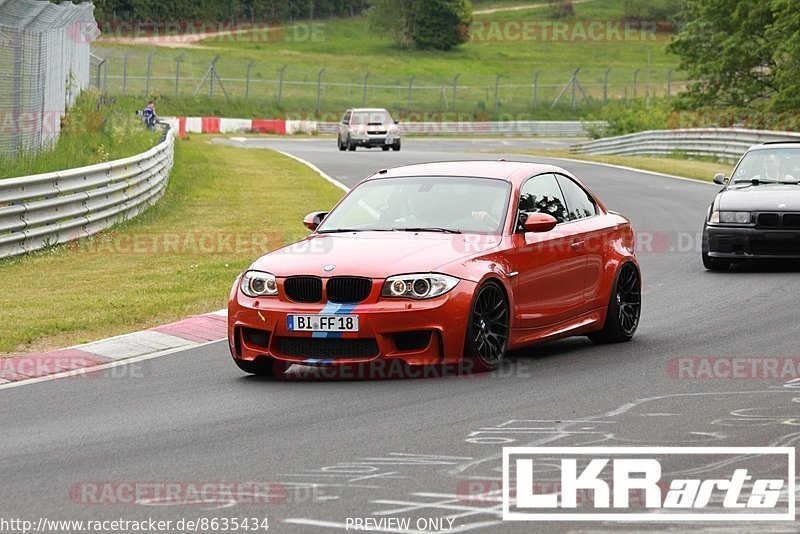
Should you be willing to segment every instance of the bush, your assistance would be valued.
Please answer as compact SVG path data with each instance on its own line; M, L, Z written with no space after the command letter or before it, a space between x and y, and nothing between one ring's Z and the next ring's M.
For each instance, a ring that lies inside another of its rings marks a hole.
M575 17L575 8L572 0L549 0L548 3L550 10L550 17L554 19L565 19Z
M592 120L606 121L608 125L602 128L587 127L587 131L592 138L610 137L643 131L664 129L668 128L668 120L672 106L665 100L659 99L651 99L649 108L644 100L638 100L627 103L619 101L612 101L600 111L599 115Z
M469 41L469 29L472 18L471 2L467 0L376 0L367 13L370 25L375 31L391 33L400 49L413 46L420 49L448 50Z

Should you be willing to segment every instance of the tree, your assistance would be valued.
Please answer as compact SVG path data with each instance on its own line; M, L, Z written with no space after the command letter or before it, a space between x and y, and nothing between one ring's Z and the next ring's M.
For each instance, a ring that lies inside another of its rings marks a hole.
M767 38L774 43L773 62L775 67L774 78L776 93L773 106L776 111L795 111L800 109L800 0L776 0L772 2L774 21L773 25L767 31Z
M469 40L469 28L472 18L471 2L467 0L375 0L367 13L371 26L378 31L391 32L397 45L402 48L415 47L419 49L429 49L448 50Z
M469 29L472 19L471 4L469 0L426 0L421 2L414 14L415 22L412 26L413 30L413 42L418 49L428 49L447 50L469 41Z
M685 105L692 106L725 105L739 107L747 106L756 101L773 97L776 92L776 63L774 57L775 48L770 29L776 23L772 2L761 0L699 0L689 3L684 19L686 23L670 44L669 49L681 57L680 68L686 71L692 79L697 80L682 96Z

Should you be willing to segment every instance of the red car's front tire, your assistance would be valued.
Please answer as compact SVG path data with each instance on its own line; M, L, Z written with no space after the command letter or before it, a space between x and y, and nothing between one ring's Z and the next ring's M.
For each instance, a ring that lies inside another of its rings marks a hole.
M470 313L464 351L465 369L472 372L487 372L497 369L501 365L506 353L510 331L510 322L508 301L504 292L500 285L493 281L488 281L477 289Z

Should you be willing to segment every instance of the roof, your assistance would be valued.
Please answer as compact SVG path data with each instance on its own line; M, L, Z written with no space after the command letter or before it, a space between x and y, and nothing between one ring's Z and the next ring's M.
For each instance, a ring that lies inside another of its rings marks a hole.
M393 168L373 174L370 178L425 176L465 176L501 179L513 182L542 173L555 172L569 174L561 168L551 165L527 162L496 160L467 160L465 161L458 161L412 164Z

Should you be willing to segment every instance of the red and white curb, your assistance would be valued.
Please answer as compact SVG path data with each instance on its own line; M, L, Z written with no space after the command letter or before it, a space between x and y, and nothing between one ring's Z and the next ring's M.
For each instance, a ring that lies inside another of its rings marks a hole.
M206 117L161 117L159 120L170 125L174 131L178 132L179 137L184 137L189 133L207 133L214 134L237 133L251 133L289 135L300 133L311 134L317 131L317 123L313 121L268 119L253 119Z
M135 360L147 359L180 351L225 339L227 335L227 310L191 317L183 320L141 331L50 352L9 358L0 358L0 389L19 384L64 376L86 373Z

